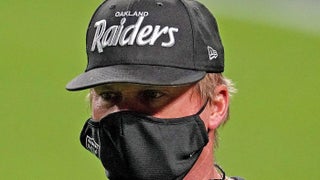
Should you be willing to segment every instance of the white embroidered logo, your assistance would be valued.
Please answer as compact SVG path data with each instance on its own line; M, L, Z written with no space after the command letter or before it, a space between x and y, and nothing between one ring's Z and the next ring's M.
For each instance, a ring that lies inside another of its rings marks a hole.
M217 58L218 56L218 52L216 50L209 46L207 46L208 54L209 56L209 60L212 60Z
M88 136L86 138L86 145L87 149L93 153L94 154L98 156L100 156L100 146L99 144L95 142L94 138L92 138Z
M170 38L168 42L161 42L161 47L172 47L175 43L175 38L174 33L178 32L179 29L175 27L171 27L167 26L162 27L159 25L151 26L153 25L146 25L141 27L145 17L149 14L145 14L138 17L137 22L133 24L126 26L125 25L127 19L124 17L120 20L120 25L113 25L106 29L107 25L107 21L104 19L96 22L94 26L96 29L91 48L91 51L93 51L97 48L98 52L101 53L103 52L103 48L107 47L120 45L121 46L132 45L135 43L140 46L148 45L153 46L160 36L166 35ZM120 16L137 16L140 14L121 13L114 15L118 17Z

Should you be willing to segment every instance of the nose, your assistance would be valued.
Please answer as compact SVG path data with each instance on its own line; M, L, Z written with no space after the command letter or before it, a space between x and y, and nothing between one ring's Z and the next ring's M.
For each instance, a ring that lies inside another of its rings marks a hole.
M138 97L134 94L128 94L121 92L122 93L118 93L116 96L112 96L112 100L111 98L107 103L103 98L100 97L100 102L105 106L96 106L99 108L104 107L100 110L103 112L103 115L107 115L113 113L121 111L139 111L143 110L144 105L143 104Z
M137 111L137 109L134 104L135 103L124 101L120 101L112 104L99 103L99 102L94 103L92 107L92 118L98 121L102 119L104 117L110 114L122 111Z
M141 104L139 103L139 99L137 99L133 97L127 96L129 97L122 97L121 100L117 101L114 105L114 110L115 112L122 111L141 111Z
M131 90L134 88L126 88L127 91L122 90L122 89L118 91L120 93L115 96L110 96L108 101L100 95L98 95L94 90L92 93L92 118L96 120L100 120L104 117L112 113L118 112L121 111L133 111L145 113L149 110L148 105L145 104L141 99L138 92Z

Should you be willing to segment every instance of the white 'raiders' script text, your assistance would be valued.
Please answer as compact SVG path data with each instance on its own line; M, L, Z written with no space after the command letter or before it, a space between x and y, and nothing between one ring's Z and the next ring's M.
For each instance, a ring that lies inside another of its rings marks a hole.
M108 46L115 46L119 45L121 46L132 45L135 43L140 46L149 45L154 45L158 38L163 35L167 35L169 38L168 42L161 42L161 47L172 47L175 43L175 38L174 33L178 32L178 28L174 27L165 26L161 28L160 24L153 27L152 25L146 25L141 27L142 22L143 22L145 17L139 17L136 23L125 27L126 18L124 17L120 20L120 25L114 25L107 28L107 22L105 19L95 22L94 26L96 29L91 48L91 51L94 51L97 47L98 52L102 54L104 48Z

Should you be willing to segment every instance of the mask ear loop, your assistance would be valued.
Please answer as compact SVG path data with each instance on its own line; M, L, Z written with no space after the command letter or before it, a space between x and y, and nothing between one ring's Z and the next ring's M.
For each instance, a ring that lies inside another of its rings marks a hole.
M203 112L207 105L209 101L209 100L208 98L204 104L196 114L197 115L199 115Z
M209 179L212 180L225 180L225 172L223 170L219 165L215 164L213 165L220 171L222 178L220 179Z

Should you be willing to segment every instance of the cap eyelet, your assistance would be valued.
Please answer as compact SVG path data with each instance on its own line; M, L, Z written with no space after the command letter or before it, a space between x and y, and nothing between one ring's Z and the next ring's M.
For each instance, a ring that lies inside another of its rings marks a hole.
M156 2L156 4L160 7L164 6L163 5L163 3L161 2Z
M116 5L110 5L109 9L115 9Z

